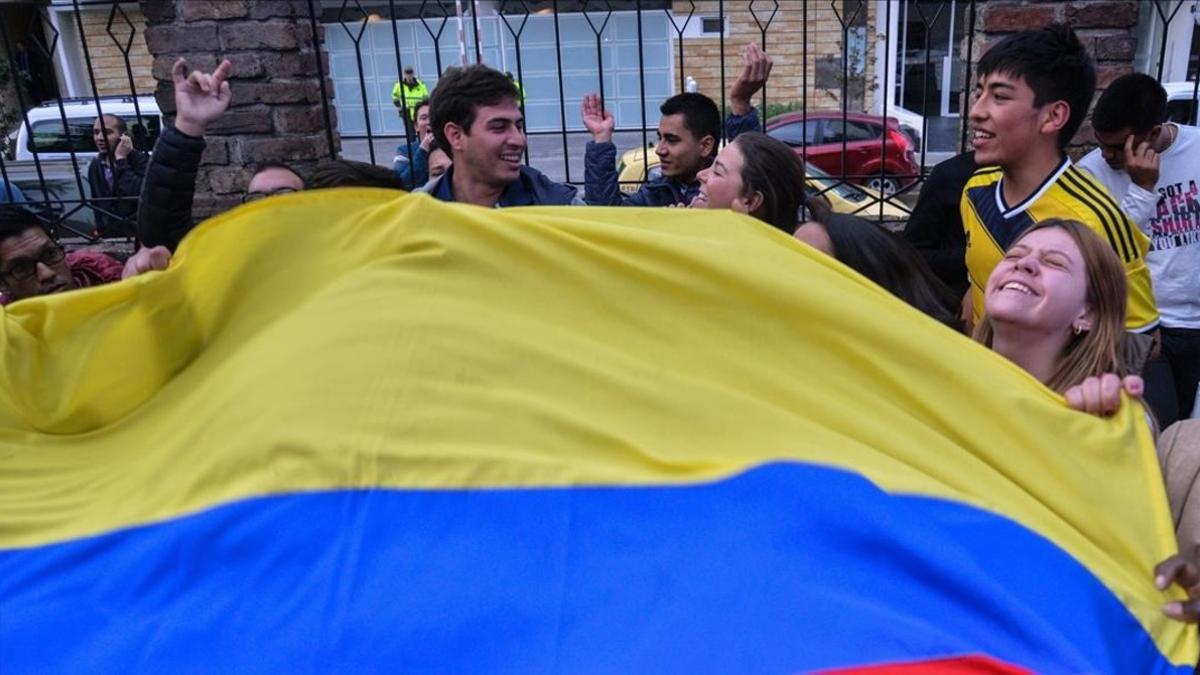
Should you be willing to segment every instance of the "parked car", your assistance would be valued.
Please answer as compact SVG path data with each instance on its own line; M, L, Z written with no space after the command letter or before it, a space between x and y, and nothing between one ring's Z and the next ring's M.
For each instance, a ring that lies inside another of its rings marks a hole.
M766 133L796 149L807 161L833 176L845 176L849 180L889 195L915 182L919 174L919 167L915 159L913 141L900 128L898 120L879 116L831 111L809 111L805 113L790 113L771 118L766 125Z
M1172 82L1162 84L1167 93L1168 99L1168 121L1194 126L1200 124L1200 118L1198 118L1197 82Z
M848 185L843 181L838 180L813 164L806 164L806 180L809 188L822 194L829 200L834 212L854 214L884 223L899 223L907 220L909 212L892 201L887 200L878 191L865 187ZM617 168L620 190L631 195L640 188L644 175L653 180L660 177L659 158L654 152L652 143L644 149L634 148L623 153L618 161Z
M89 191L86 179L86 163L80 163L78 175L69 159L40 161L36 164L30 161L7 161L4 166L8 180L22 191L29 201L29 206L57 224L56 231L57 236L82 236L93 231L95 222L93 210L85 206Z
M910 139L914 154L919 154L923 147L922 131L925 123L923 116L913 111L903 107L889 105L887 111L889 117L895 117L899 124L900 131Z
M136 149L149 151L162 129L162 116L154 97L105 96L98 99L91 97L63 99L61 111L57 99L46 101L27 111L28 125L23 120L9 135L10 158L19 161L32 161L36 152L38 160L70 159L72 150L76 155L94 153L98 150L92 139L92 128L99 110L105 114L117 115L126 121L128 132Z

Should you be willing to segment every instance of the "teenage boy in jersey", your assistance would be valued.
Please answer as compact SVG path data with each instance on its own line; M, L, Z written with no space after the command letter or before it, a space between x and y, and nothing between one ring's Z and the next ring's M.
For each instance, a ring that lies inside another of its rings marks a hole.
M1032 223L1055 216L1084 222L1110 244L1124 263L1129 289L1126 328L1132 332L1153 331L1159 320L1145 258L1150 241L1132 222L1105 188L1092 175L1073 166L1063 151L1083 121L1095 89L1096 67L1073 31L1065 25L1052 24L1042 29L1009 35L986 52L978 64L977 98L970 110L975 159L980 168L965 185L960 205L967 241L965 257L970 286L972 324L982 316L985 282L1011 242Z
M1167 122L1167 93L1155 79L1145 74L1130 74L1114 80L1098 99L1092 114L1092 124L1099 147L1081 159L1078 165L1092 173L1110 191L1137 226L1152 240L1147 259L1161 320L1159 331L1162 353L1175 385L1174 415L1161 413L1159 406L1154 406L1164 427L1176 418L1187 418L1194 407L1200 379L1200 177L1200 129Z
M524 117L518 104L519 93L514 84L501 72L479 64L463 68L452 68L443 73L431 97L430 118L435 141L451 158L452 164L442 176L417 189L443 201L473 204L487 208L535 205L564 205L583 204L575 187L553 181L537 170L521 164L527 141L524 129Z
M698 173L712 164L722 139L719 106L708 97L698 93L682 93L668 99L661 105L655 153L659 156L661 176L645 182L636 194L626 195L619 190L615 146L611 141L616 122L610 111L603 109L599 97L593 94L584 97L582 108L583 123L593 137L585 149L585 199L589 205L667 206L689 204L699 191ZM730 90L731 110L725 122L725 141L731 141L741 132L761 130L757 109L751 105L750 98L766 84L772 65L771 58L754 43L743 51L743 69Z

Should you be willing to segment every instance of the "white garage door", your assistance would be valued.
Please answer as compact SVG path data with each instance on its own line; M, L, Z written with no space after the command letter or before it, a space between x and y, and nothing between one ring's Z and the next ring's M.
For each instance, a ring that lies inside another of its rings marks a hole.
M645 87L645 124L652 128L657 125L659 103L672 94L671 28L664 11L642 12L644 72L639 69L637 12L614 12L602 34L601 55L597 54L595 33L582 14L560 14L558 20L561 39L562 87L568 130L582 130L578 109L582 95L599 90L600 57L603 61L605 101L623 128L641 125L642 83ZM339 130L343 136L365 136L369 112L371 135L402 135L405 129L391 101L391 90L398 78L395 42L390 21L367 23L361 39L361 82L358 57L352 37L342 24L326 24L326 47L330 55ZM558 63L553 16L532 15L522 29L519 18L507 18L513 30L520 30L520 71L516 43L504 20L495 16L478 18L483 63L519 75L526 95L527 130L534 131L559 131L562 127ZM442 19L428 19L428 27L417 19L396 22L402 66L415 68L418 76L433 91L439 71L460 64L456 20L447 20L435 50L430 31L438 33ZM464 22L469 62L475 61L473 26L469 20ZM357 32L362 26L352 25L349 29Z

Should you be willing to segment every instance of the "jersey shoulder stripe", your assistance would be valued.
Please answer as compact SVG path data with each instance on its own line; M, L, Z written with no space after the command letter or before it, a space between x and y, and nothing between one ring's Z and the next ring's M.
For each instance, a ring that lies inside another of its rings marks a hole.
M1133 259L1139 258L1139 251L1134 238L1132 221L1114 198L1100 182L1085 171L1082 171L1072 168L1070 175L1085 188L1088 193L1109 212L1113 214L1114 220L1119 234L1128 247Z
M1082 186L1065 176L1060 185L1064 192L1092 213L1096 222L1102 226L1110 247L1127 263L1131 260L1127 245L1118 233L1116 223L1112 214L1106 213L1104 209L1084 192Z

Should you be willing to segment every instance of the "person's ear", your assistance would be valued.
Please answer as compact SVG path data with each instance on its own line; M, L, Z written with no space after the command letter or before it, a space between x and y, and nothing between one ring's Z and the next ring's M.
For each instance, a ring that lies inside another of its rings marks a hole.
M463 150L465 145L466 131L460 126L453 122L447 122L443 128L443 132L451 148L456 152Z
M1088 332L1092 330L1094 323L1094 312L1090 306L1086 306L1072 323L1072 330L1076 335Z
M751 214L756 213L763 204L765 200L763 194L759 191L755 191L748 196L743 196L742 199L745 205L746 213Z
M1065 101L1058 100L1043 106L1041 132L1047 135L1052 135L1061 131L1067 124L1070 120L1071 112L1070 105Z
M702 156L708 159L715 157L716 151L716 139L712 136L706 136L701 139L700 144Z

